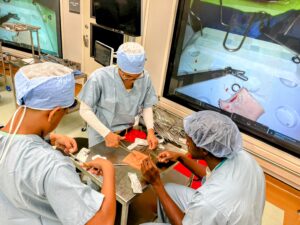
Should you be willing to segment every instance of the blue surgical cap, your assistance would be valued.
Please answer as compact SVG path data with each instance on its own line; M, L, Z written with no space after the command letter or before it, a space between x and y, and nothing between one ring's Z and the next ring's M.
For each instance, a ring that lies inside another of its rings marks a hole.
M119 68L126 73L131 74L138 74L142 73L144 69L145 59L145 51L143 47L139 44L135 42L127 42L119 46L117 53L117 63Z
M41 63L25 66L18 70L15 76L15 80L16 98L18 105L24 105L30 108L40 110L50 110L59 107L66 108L70 106L74 103L74 95L75 81L73 73L72 75L72 70L67 67L63 66L59 64L48 62L44 62L46 63Z
M187 135L192 139L196 146L202 148L206 150L216 157L221 158L223 157L228 158L232 158L237 152L242 150L242 138L237 126L229 117L213 111L201 111L192 114L184 119L184 129Z

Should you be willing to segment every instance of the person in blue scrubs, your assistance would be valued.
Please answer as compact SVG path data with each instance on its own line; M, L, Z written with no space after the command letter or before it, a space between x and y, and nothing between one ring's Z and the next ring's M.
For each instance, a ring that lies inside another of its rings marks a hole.
M148 131L147 138L150 150L156 148L158 143L157 139L154 134L153 123L153 117L152 106L156 104L158 100L148 72L144 69L145 59L145 53L144 49L140 44L133 42L126 42L120 46L117 52L117 65L100 68L93 72L84 86L78 97L81 101L80 114L87 123L88 127L89 147L93 146L104 141L108 147L118 147L126 131L138 123L139 117L142 116Z
M75 140L59 134L50 134L51 146L43 138L55 129L68 109L74 105L74 93L75 81L71 69L58 64L47 62L22 67L15 75L15 85L18 108L10 120L0 131L0 225L79 225L114 224L116 203L115 192L114 169L110 161L99 159L86 163L85 168L104 174L104 181L101 193L97 192L81 182L73 164L69 157L64 156L61 151L53 150L52 144L62 148L66 154L76 152L77 148Z
M251 155L242 149L242 137L237 127L229 117L213 111L203 111L192 114L184 119L184 129L186 133L188 152L192 155L193 159L188 158L185 154L166 151L159 154L158 158L159 162L179 161L198 177L202 178L202 186L196 190L185 186L174 184L168 184L164 186L160 178L158 169L150 159L144 160L141 167L144 178L151 184L158 196L159 200L157 209L159 223L148 223L146 224L199 225L257 225L261 224L262 217L265 201L265 180L263 171ZM194 159L204 159L207 163L207 167L200 165Z

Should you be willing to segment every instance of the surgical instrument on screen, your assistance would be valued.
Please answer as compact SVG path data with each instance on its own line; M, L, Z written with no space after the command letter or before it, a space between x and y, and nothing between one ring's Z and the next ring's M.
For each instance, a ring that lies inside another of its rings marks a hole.
M203 28L202 22L200 18L201 17L198 17L191 9L190 14L191 16L197 20L200 26L200 33L202 37L203 35L203 30L202 32ZM191 20L190 23L192 23ZM191 25L192 27L192 24Z
M243 34L242 34L243 36L241 41L239 45L235 48L231 48L227 46L227 40L230 32L232 28L230 25L226 27L228 27L228 29L224 38L223 42L223 46L227 51L234 52L239 50L242 46L245 40L256 17L256 14L254 14L250 16L249 22Z
M178 82L182 82L181 87L196 83L221 77L228 75L232 75L244 81L248 81L248 77L246 76L245 75L245 71L234 69L231 67L227 67L223 69L212 70L204 71L196 73L191 74L183 75L176 77L176 79Z
M223 26L227 27L227 31L223 41L223 47L228 51L233 52L237 51L242 47L245 40L252 26L256 19L259 19L260 21L260 29L263 29L265 25L264 20L265 19L267 19L267 27L269 27L270 23L270 15L267 13L263 11L258 12L250 14L250 16L249 21L243 34L241 35L243 36L241 41L237 47L236 48L232 48L228 47L227 42L228 37L230 32L232 29L233 28L231 24L228 24L223 21L223 0L219 0L220 8L220 22Z
M223 22L223 0L219 0L220 4L220 22L223 26L228 27L229 25Z
M294 56L293 58L292 56L292 61L296 64L300 64L300 56Z
M241 88L239 84L235 83L231 86L231 88L233 92L238 92L240 89Z
M262 33L275 42L290 49L293 53L300 54L300 47L299 43L300 35L299 31L300 29L300 16L298 11L291 11L286 19L283 20L279 22L274 26L270 27L271 26L264 27L261 31Z

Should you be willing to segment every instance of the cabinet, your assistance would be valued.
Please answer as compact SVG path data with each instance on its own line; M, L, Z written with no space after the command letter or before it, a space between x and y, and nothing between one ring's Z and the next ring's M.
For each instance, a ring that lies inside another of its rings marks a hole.
M266 201L270 203L276 207L281 211L282 210L283 215L277 215L275 210L265 210L264 215L265 213L265 221L269 221L264 224L272 224L271 220L277 220L283 216L283 221L282 221L284 225L300 225L300 191L295 189L271 176L266 174ZM276 221L276 223L280 221Z

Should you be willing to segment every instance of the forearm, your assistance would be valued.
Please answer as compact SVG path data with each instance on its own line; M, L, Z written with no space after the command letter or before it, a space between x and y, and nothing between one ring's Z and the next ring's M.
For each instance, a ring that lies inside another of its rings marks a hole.
M102 187L101 192L105 196L100 209L95 215L86 225L95 225L99 224L108 225L113 225L115 220L116 211L115 182L114 178L115 176L113 168L111 169L104 169L103 172L103 183Z
M185 214L181 210L171 198L166 191L161 181L158 184L152 185L155 190L166 214L170 221L172 225L182 225L182 221Z
M113 169L111 170L112 169L108 170L104 170L103 173L103 185L101 191L101 193L105 195L105 198L103 204L100 210L104 212L102 213L106 215L110 218L108 219L114 221L116 212L116 199L115 180L115 174Z
M88 124L90 126L95 130L102 136L105 137L110 131L97 117L90 107L83 102L81 102L80 108L79 112L81 116Z
M154 132L153 128L154 128L153 116L153 112L152 107L147 108L143 109L143 117L146 127L148 131L148 132L152 130Z
M181 153L177 160L183 164L186 167L195 175L200 178L206 176L206 167L202 165L197 163L197 161L189 158L185 155Z

